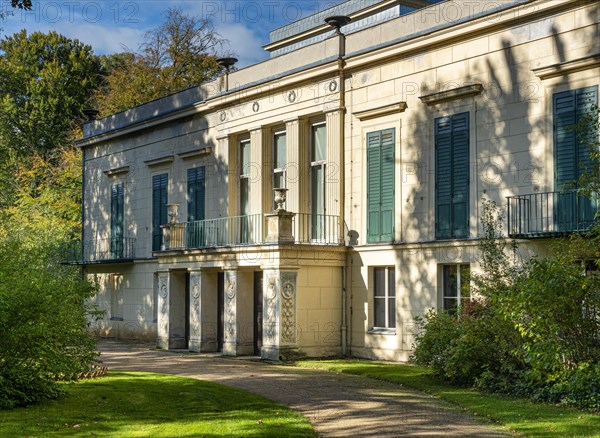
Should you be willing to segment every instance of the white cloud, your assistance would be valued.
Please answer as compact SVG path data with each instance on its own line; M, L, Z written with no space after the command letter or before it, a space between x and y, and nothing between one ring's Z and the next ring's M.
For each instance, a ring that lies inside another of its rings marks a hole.
M221 36L229 41L229 49L238 56L239 61L236 66L240 68L262 61L268 58L268 53L261 48L264 43L258 35L251 29L242 24L230 24L225 23L217 25L216 30Z

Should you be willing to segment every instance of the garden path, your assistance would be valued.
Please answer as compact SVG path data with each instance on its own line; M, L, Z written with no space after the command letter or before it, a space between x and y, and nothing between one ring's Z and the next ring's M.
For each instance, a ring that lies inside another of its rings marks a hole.
M332 437L505 437L510 435L494 429L452 406L426 394L408 389L396 384L374 380L364 377L264 363L257 360L224 357L212 354L192 354L152 350L149 345L109 341L101 341L99 345L102 360L109 370L131 370L164 373L210 381L242 389L274 400L302 413L314 426L319 436Z

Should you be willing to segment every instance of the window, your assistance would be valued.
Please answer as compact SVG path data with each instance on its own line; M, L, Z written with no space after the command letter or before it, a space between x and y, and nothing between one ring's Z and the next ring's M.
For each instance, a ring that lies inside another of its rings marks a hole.
M274 133L273 160L273 188L285 188L286 186L285 176L286 170L286 132Z
M109 274L110 281L111 303L111 320L123 321L123 287L122 289L123 276L120 274Z
M442 272L442 288L443 294L442 299L443 305L443 309L453 312L456 312L457 308L465 304L471 299L470 288L470 266L467 264L454 264L450 265L443 265Z
M393 241L394 231L394 147L395 129L388 129L367 134L367 241L371 243L376 242Z
M436 231L436 238L443 239L467 237L469 232L469 113L463 113L452 116L435 119L435 179Z
M205 235L204 222L202 222L205 218L205 166L187 169L187 219L188 223L187 232L187 248L197 248L205 245Z
M396 329L395 302L395 268L393 267L378 267L373 269L373 279L374 301L373 305L374 311L374 328L383 328Z
M251 161L251 144L249 140L245 140L240 143L239 191L239 216L248 216L250 213L250 183ZM239 228L240 236L240 243L248 242L249 238L249 221L247 217L240 218Z
M110 251L112 259L122 259L124 255L124 192L124 183L111 184L111 208L110 231Z
M310 192L311 200L311 229L312 239L323 239L326 237L325 232L325 220L326 208L325 197L326 189L325 185L326 163L326 125L322 123L312 125L311 130L311 141L310 156L311 188Z
M594 163L591 157L589 146L594 140L588 137L593 134L593 130L587 130L583 127L578 127L591 112L598 101L598 86L557 93L553 95L553 125L555 172L555 191L561 191L585 173L592 170ZM588 228L594 221L597 208L597 201L571 192L558 193L555 208L555 218L557 231L569 231Z
M161 249L162 239L162 232L161 225L168 223L168 214L167 210L168 198L168 174L162 174L153 176L152 196L152 251L158 251Z

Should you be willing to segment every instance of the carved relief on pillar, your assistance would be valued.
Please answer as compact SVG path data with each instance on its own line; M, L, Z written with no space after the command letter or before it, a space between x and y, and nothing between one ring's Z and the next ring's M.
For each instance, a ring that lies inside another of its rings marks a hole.
M235 309L236 287L236 281L234 276L235 275L231 274L226 277L227 279L225 287L225 293L226 301L225 305L226 311L226 317L227 329L225 335L227 340L231 341L235 341L236 329L236 314Z
M191 297L192 301L191 314L191 337L198 337L201 335L200 330L199 311L200 313L200 278L196 275L191 275Z
M295 314L296 292L296 273L282 273L281 276L282 283L281 296L281 343L296 343L296 318Z
M268 275L267 280L267 289L265 299L265 321L267 322L264 335L266 339L266 344L275 344L277 332L276 330L277 316L277 277L274 275Z
M167 286L168 279L168 275L159 275L159 295L160 303L159 313L160 311L159 320L160 322L159 335L168 336L168 321L169 317L168 312L168 284Z

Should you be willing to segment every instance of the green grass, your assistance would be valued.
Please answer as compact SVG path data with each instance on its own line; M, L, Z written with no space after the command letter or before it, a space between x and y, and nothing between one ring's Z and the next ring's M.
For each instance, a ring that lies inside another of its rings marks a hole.
M151 373L129 372L110 372L107 377L73 383L68 395L58 400L50 401L33 406L0 412L0 437L88 437L93 436L144 437L205 437L228 436L261 437L315 437L315 432L307 419L283 405L244 391L213 383L186 378Z
M600 415L567 408L496 395L483 394L473 390L449 385L436 379L428 368L402 364L392 364L359 360L331 360L315 361L304 360L296 362L296 366L321 369L364 376L404 385L405 387L427 392L463 408L477 417L486 418L509 430L528 437L600 437Z

